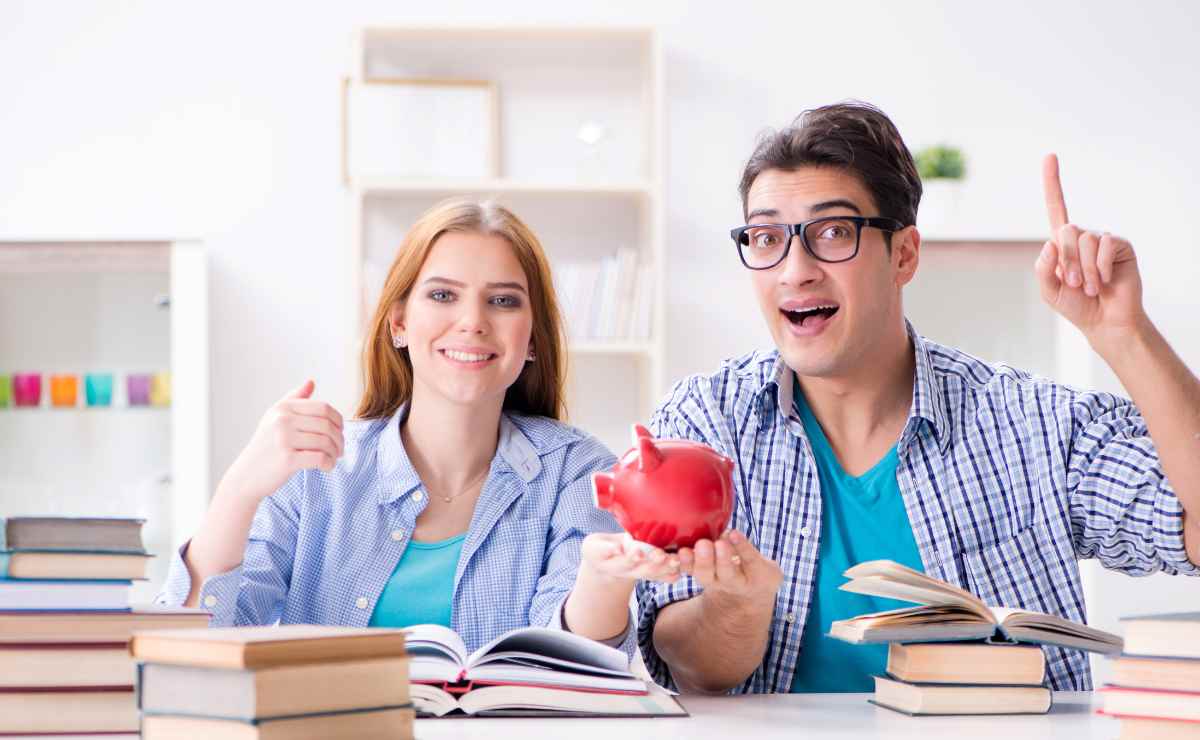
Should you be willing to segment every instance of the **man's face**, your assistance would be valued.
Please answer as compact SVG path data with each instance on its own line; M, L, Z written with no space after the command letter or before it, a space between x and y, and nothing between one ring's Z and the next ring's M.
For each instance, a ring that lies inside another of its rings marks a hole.
M881 351L886 337L901 322L900 288L910 280L916 268L919 238L911 228L893 234L890 255L884 232L876 228L862 227L858 255L843 263L819 262L804 249L799 236L793 238L787 257L773 268L750 272L758 302L783 359L799 376L837 378L857 375L870 366L872 353ZM806 167L795 171L767 170L755 178L747 198L747 223L798 223L816 218L841 215L881 216L869 192L856 177L836 168Z

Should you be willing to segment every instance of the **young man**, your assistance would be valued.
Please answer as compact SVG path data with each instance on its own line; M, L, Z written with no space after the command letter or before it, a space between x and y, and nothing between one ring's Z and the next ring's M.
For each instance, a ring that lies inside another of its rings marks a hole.
M1077 559L1096 557L1108 567L1137 576L1156 571L1196 575L1200 558L1200 384L1159 334L1142 309L1140 276L1131 244L1121 238L1069 224L1054 156L1047 157L1043 175L1051 232L1034 269L1044 299L1084 333L1092 347L1112 368L1134 400L1079 391L927 341L903 318L902 290L917 270L920 246L916 218L922 187L908 150L891 121L875 107L851 102L808 111L787 129L764 136L747 163L740 185L746 224L731 234L777 347L726 361L717 372L680 381L651 421L655 435L703 441L735 460L736 507L729 535L678 554L686 576L673 584L641 584L639 642L648 667L659 682L703 692L871 691L871 674L883 673L886 648L847 645L826 636L831 621L904 604L839 592L843 569L858 562L886 557L964 587L988 602L1086 620ZM1055 690L1091 689L1085 653L1048 647L1048 679Z

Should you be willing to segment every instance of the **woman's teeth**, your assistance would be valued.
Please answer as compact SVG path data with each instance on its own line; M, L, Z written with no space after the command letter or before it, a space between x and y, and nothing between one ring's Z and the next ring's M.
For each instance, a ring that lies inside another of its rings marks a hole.
M478 354L463 352L452 350L443 350L444 354L451 359L463 362L481 362L489 359L494 355L486 354Z

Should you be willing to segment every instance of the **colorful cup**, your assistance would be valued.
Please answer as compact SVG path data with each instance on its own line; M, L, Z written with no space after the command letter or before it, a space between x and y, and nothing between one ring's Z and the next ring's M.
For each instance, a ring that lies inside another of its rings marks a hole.
M90 373L85 376L85 390L86 402L89 407L104 406L110 406L112 402L113 376L109 373Z
M19 407L36 407L40 405L41 399L42 381L40 373L14 373L12 381L14 404Z
M0 408L10 406L12 393L11 377L7 375L0 375Z
M150 388L151 377L147 374L129 374L126 379L127 383L127 397L128 405L133 406L145 406L149 404Z
M150 403L155 406L162 407L169 406L171 401L170 372L160 372L155 374L151 377L150 394Z
M70 374L58 374L50 376L50 395L52 405L56 407L76 407L78 399L78 376Z

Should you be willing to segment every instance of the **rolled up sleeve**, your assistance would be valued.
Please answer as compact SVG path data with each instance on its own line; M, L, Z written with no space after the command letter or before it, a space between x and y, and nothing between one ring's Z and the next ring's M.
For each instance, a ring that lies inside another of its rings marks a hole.
M1147 575L1159 571L1171 574L1200 575L1200 568L1189 561L1184 545L1183 507L1161 468L1158 455L1142 416L1131 402L1107 393L1078 393L1071 405L1071 435L1066 478L1075 548L1080 557L1096 557L1105 567L1133 575Z
M212 613L210 627L253 625L268 625L278 621L287 595L298 536L300 503L305 483L305 473L301 470L277 491L261 502L252 522L242 564L232 569L205 579L199 593L198 605ZM172 606L182 605L191 591L192 581L184 558L190 545L190 540L173 554L170 568L162 589L155 600L159 605Z

